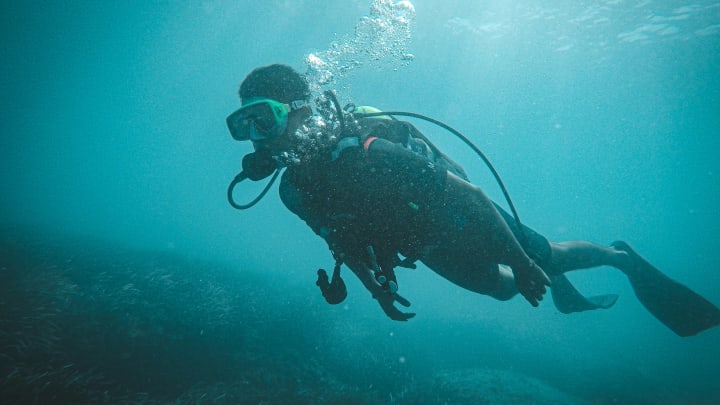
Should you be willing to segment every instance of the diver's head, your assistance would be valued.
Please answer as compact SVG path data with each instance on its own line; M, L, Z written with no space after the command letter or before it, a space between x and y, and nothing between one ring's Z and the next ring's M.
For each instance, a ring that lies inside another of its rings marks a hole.
M309 103L311 96L308 83L305 77L287 65L275 64L254 69L243 81L239 90L242 107L227 118L227 124L234 139L241 140L251 140L256 149L270 149L275 151L288 150L291 141L288 135L293 133L312 113Z
M268 66L258 67L248 74L241 84L239 91L239 95L243 104L247 103L251 98L267 98L284 103L289 103L296 100L309 100L311 96L308 83L305 77L289 66L280 64L274 64Z

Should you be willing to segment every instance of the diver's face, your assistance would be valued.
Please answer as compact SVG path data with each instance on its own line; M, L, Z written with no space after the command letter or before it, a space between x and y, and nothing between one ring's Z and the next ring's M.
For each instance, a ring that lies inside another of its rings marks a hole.
M312 110L309 106L305 106L297 110L290 112L288 116L288 123L287 128L285 132L284 137L291 137L305 122L312 114Z
M312 110L308 105L299 109L289 112L287 120L287 125L284 133L276 138L255 142L253 142L255 149L270 149L275 154L288 151L291 149L294 143L294 134L305 122L312 114Z

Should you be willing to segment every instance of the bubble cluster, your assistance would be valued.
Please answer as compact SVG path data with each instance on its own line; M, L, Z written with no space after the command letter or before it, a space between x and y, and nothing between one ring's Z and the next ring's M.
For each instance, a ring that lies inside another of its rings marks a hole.
M404 0L396 2L389 0L374 0L371 6L369 14L361 18L355 28L354 36L332 42L327 50L309 54L304 61L308 67L307 76L313 91L318 93L323 86L333 84L360 66L369 66L378 69L384 69L388 68L396 70L410 62L415 57L407 50L411 37L410 25L415 15L415 9L411 2Z
M320 157L325 157L334 146L342 130L335 108L325 94L323 94L315 98L315 104L314 109L316 113L307 119L304 124L297 129L293 135L292 147L280 163L284 166L290 166L306 162Z

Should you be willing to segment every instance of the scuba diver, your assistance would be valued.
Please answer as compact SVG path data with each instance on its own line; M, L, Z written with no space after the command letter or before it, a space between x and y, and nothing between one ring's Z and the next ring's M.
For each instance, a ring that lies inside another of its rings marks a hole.
M328 243L335 261L332 277L323 269L318 270L317 284L326 300L333 305L342 302L348 293L339 272L344 264L355 274L391 320L406 321L416 314L401 311L396 305L410 307L410 302L398 293L397 267L415 268L417 260L461 288L507 301L519 293L533 306L538 306L549 288L555 305L563 313L612 307L618 295L585 297L576 290L563 274L569 271L604 266L614 266L627 276L637 297L653 316L680 336L691 336L720 324L720 310L708 300L666 276L634 251L627 243L618 241L606 247L585 241L553 242L522 223L499 177L482 153L460 133L443 123L415 113L382 112L370 107L340 106L333 92L327 92L313 100L306 78L287 65L275 64L254 69L243 81L239 90L242 107L226 118L233 139L252 142L255 151L242 158L242 170L228 187L228 199L233 207L243 209L251 207L263 197L284 168L279 188L282 203ZM507 212L488 198L481 188L471 183L462 167L444 154L411 124L395 118L402 115L426 119L454 133L473 148L489 166L504 193L512 213ZM233 197L235 186L247 179L258 181L272 175L272 179L258 197L248 204L238 204Z

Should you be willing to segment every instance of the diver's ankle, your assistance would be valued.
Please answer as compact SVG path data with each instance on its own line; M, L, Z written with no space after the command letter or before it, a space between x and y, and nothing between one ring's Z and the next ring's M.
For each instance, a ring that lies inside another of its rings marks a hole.
M632 273L635 267L634 262L632 258L628 253L624 251L611 248L609 254L609 261L610 265L620 270L626 274Z

